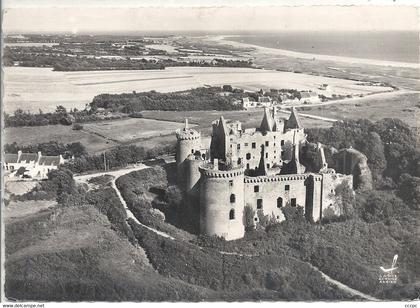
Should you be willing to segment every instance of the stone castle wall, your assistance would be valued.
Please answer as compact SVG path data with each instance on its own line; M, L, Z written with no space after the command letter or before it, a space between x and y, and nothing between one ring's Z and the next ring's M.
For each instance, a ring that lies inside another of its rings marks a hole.
M200 188L200 232L204 234L221 236L228 240L238 239L244 236L245 229L243 221L244 209L244 169L242 168L226 171L213 170L211 166L204 166L199 168L201 173Z
M336 171L343 174L349 175L353 175L353 188L363 190L368 190L372 189L372 175L367 163L367 157L362 153L352 148L343 149L333 154L333 166Z

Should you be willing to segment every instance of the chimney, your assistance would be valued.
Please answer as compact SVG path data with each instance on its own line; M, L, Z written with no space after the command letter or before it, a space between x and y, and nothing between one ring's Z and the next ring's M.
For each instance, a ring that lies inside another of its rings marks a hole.
M189 127L188 122L188 118L185 118L185 126L184 130L188 130Z
M42 156L41 151L37 151L39 152L37 153L38 155L37 160L38 161L34 162L38 164L40 162L41 156Z
M218 170L218 159L216 158L214 158L213 163L213 168L214 170Z

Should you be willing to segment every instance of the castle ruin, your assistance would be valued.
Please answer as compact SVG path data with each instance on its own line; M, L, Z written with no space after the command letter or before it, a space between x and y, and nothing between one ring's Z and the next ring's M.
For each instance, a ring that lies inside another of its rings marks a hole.
M229 123L222 117L212 123L212 132L210 149L202 148L200 133L186 124L184 128L176 131L177 141L176 161L178 185L183 191L199 200L200 230L202 234L222 236L227 240L242 238L245 232L245 223L244 212L246 205L256 212L254 220L257 225L259 219L258 212L269 216L277 221L281 221L285 219L281 208L287 205L304 207L305 218L319 222L325 210L333 208L337 200L334 188L343 183L352 189L354 176L337 173L334 169L328 167L322 144L317 143L316 172L306 172L305 167L300 161L299 152L307 142L303 127L297 112L293 109L288 119L281 119L274 108L265 108L260 128L244 129L239 121Z

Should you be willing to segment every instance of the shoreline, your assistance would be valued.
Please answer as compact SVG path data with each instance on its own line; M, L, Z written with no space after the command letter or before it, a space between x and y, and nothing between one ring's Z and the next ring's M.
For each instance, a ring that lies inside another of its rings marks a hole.
M401 62L393 61L380 60L339 56L316 54L307 53L274 48L260 46L247 43L243 43L229 40L225 38L239 36L241 35L218 35L216 36L207 36L206 39L212 41L219 43L224 43L230 45L234 47L250 48L254 48L256 50L251 52L274 55L279 56L279 55L283 56L306 59L309 60L320 60L338 62L342 62L352 64L361 64L381 66L389 66L394 67L407 68L420 69L420 63Z

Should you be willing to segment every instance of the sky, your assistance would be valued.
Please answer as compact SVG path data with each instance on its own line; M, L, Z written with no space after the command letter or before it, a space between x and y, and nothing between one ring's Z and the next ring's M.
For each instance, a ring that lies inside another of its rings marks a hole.
M248 31L283 31L287 30L300 31L364 31L387 30L419 30L419 11L417 7L409 6L280 6L286 1L276 1L274 7L269 0L253 1L259 5L250 6L250 0L237 1L233 0L196 1L190 0L173 1L153 0L143 0L139 1L129 0L122 1L108 0L63 0L59 1L45 0L32 1L28 0L4 0L3 23L3 31L7 33L60 32L83 33L137 31L141 32L154 31L221 31L229 32ZM323 3L332 3L337 1L330 0ZM300 0L292 2L298 4Z

